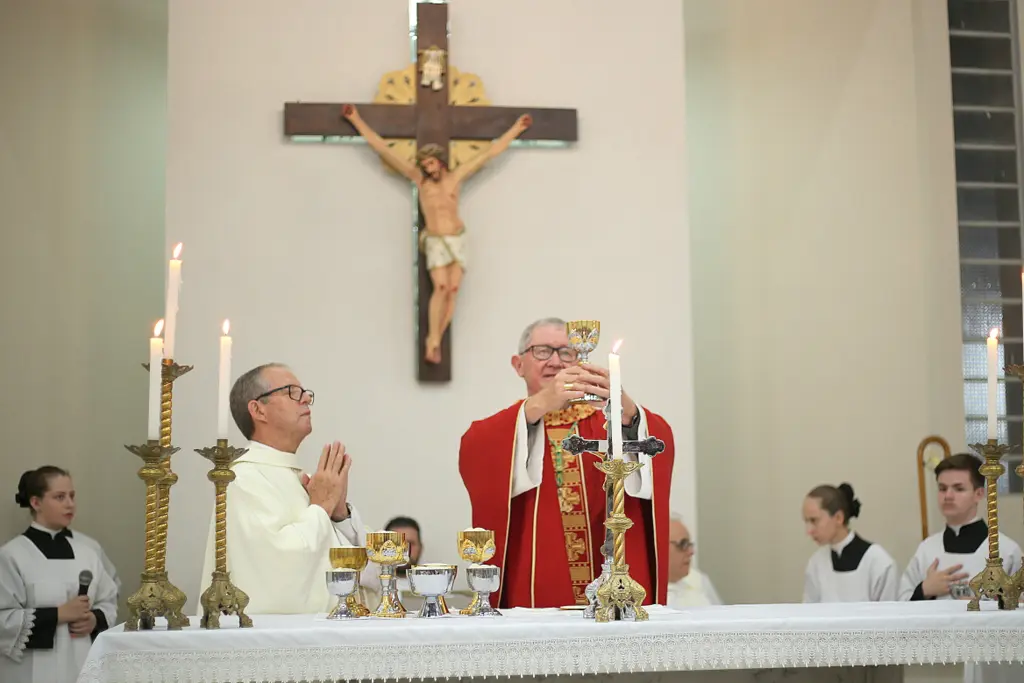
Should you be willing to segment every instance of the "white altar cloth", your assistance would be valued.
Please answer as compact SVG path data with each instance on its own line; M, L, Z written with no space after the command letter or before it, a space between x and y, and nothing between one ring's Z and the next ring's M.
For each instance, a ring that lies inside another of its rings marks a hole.
M703 607L681 610L652 606L649 622L596 624L576 611L514 609L497 618L451 617L432 619L326 621L322 615L254 615L255 628L237 629L234 618L222 619L232 626L212 631L201 630L193 617L191 627L174 633L162 630L126 632L119 625L99 635L78 680L83 683L232 683L242 681L364 680L639 672L980 662L1024 662L1024 610L1000 611L986 603L981 613L968 613L962 600L905 603L788 604Z

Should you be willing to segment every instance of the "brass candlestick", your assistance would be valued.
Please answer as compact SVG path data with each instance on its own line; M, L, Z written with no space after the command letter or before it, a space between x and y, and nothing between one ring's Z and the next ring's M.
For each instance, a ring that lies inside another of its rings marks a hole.
M182 591L172 590L167 580L166 572L160 565L157 553L158 509L158 485L165 475L165 461L179 449L161 445L159 441L150 440L144 446L124 446L127 450L141 458L144 463L138 474L146 485L145 568L141 576L141 585L138 591L127 599L129 615L125 622L125 631L150 630L154 628L156 617L163 616L167 621L167 630L178 630L190 623L182 613L186 599Z
M201 455L211 461L214 466L207 476L215 487L215 567L212 573L212 583L199 599L203 610L200 627L208 629L219 629L219 615L234 615L238 617L240 627L250 627L254 624L244 611L249 601L248 595L232 584L227 567L226 513L227 507L227 490L229 483L235 479L235 474L229 466L249 449L230 447L226 439L218 439L216 446L195 450Z
M1024 595L1024 562L1021 567L1015 574L1013 578L1016 584L1019 593ZM1024 460L1015 470L1017 475L1024 479Z
M1013 610L1017 608L1021 590L1016 580L1008 576L1004 568L999 552L998 509L997 479L1006 471L1000 460L1010 450L1009 446L999 444L996 439L990 439L984 444L972 444L971 448L984 457L985 461L979 471L987 479L987 512L989 555L985 569L970 581L970 586L974 594L968 605L968 611L980 611L980 598L987 597L998 601L1001 610Z
M634 523L624 514L624 479L642 466L639 462L628 462L617 457L596 463L596 467L606 474L606 483L613 491L612 514L607 517L604 524L613 534L613 555L610 575L597 590L598 607L595 612L595 621L606 622L619 620L644 621L648 619L648 613L642 606L647 591L629 575L629 567L625 560L625 533Z

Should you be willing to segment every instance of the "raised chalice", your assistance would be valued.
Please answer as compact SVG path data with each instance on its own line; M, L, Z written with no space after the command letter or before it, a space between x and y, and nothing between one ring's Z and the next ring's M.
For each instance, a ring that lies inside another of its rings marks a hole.
M596 320L574 320L566 323L566 330L569 340L569 346L577 352L579 364L589 364L589 355L597 347L600 336L600 322ZM588 393L582 397L569 401L573 403L586 403L603 400L600 396Z
M404 618L408 611L401 602L397 589L395 575L395 566L406 563L407 543L404 532L386 531L366 533L366 547L368 559L380 566L381 600L372 616L384 618Z
M445 616L449 614L449 610L443 601L443 596L452 590L457 573L457 566L448 564L426 564L410 566L407 573L412 593L424 598L423 604L417 616L424 618L429 618Z
M327 615L328 620L342 620L356 618L357 615L350 610L348 602L358 588L359 571L348 568L341 569L331 569L326 572L326 580L329 593L337 598L337 603Z
M338 547L330 549L329 554L331 565L334 569L354 569L357 573L355 591L347 597L347 607L352 614L358 617L370 616L370 611L362 602L359 595L361 573L368 563L366 547Z
M458 533L458 552L462 559L471 563L467 570L467 582L473 594L469 607L460 610L460 614L474 616L501 616L499 611L493 608L490 603L490 594L497 591L500 584L500 570L496 566L482 564L494 557L496 550L493 530L469 529Z

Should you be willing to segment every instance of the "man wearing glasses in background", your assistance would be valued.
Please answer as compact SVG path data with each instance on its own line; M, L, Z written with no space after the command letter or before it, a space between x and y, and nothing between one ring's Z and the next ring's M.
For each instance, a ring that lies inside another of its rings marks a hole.
M575 350L569 347L565 321L551 317L530 324L521 335L517 352L511 359L512 367L525 382L527 397L496 414L473 423L461 439L459 469L471 501L473 526L495 531L496 554L492 562L502 568L501 588L493 601L495 607L557 607L586 605L585 588L601 573L605 512L604 475L594 466L602 456L589 452L577 457L561 448L563 438L575 432L585 439L607 440L606 420L602 410L610 394L608 370L593 364L580 365ZM632 576L647 592L644 604L666 604L668 582L669 489L675 449L671 429L662 417L638 405L623 391L622 428L626 441L654 436L665 442L665 450L653 458L641 455L642 468L625 479L625 513L634 524L626 533L626 559ZM569 403L589 393L603 399L592 405Z
M679 513L672 513L669 529L668 572L669 584L667 606L675 608L686 608L695 606L718 605L722 603L708 576L692 566L695 546L688 529Z
M332 602L323 577L330 567L329 548L341 546L364 546L366 533L356 510L347 500L349 472L353 461L339 441L324 445L316 471L311 476L301 472L296 453L301 443L311 432L311 410L315 393L305 388L287 366L275 363L260 366L241 375L232 388L229 401L233 419L244 437L250 441L247 452L235 461L233 467L236 477L229 487L230 503L227 509L228 568L233 584L249 596L247 614L321 613L329 610ZM214 522L211 518L201 590L209 586L214 565Z

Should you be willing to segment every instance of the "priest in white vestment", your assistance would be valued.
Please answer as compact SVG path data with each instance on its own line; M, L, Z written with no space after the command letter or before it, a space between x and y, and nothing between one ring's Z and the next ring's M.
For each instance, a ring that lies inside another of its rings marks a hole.
M365 530L356 509L347 501L351 459L340 442L324 445L317 469L311 476L301 472L296 453L300 444L311 431L311 409L315 393L303 387L289 368L280 364L267 364L248 371L236 381L229 396L232 415L243 436L250 440L248 451L233 464L236 479L228 486L227 527L228 565L232 583L250 597L246 614L322 613L329 610L333 601L326 588L326 571L330 569L329 551L332 547L365 545ZM215 524L211 518L201 590L209 587L214 564Z
M718 605L723 604L708 576L692 566L695 547L689 532L680 515L672 513L670 518L669 533L668 568L668 587L667 606L678 609L696 606Z

